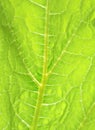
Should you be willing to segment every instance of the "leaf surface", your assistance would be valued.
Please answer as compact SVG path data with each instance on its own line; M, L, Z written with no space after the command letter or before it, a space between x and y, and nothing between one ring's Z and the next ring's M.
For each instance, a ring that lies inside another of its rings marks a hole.
M95 0L75 0L77 1L69 0L22 0L0 0L0 67L0 130L95 130L95 64Z

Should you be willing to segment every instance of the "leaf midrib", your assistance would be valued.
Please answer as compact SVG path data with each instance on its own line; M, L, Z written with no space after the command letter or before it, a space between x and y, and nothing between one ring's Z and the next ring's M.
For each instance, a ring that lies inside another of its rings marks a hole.
M49 4L48 0L47 1L46 5L46 9L45 24L45 30L44 45L44 52L43 67L42 78L41 83L39 87L39 89L37 101L36 107L34 115L33 121L31 125L30 130L36 130L37 128L38 121L40 114L40 112L43 100L43 96L46 85L47 79L47 67L48 53L48 22L49 10L48 6Z

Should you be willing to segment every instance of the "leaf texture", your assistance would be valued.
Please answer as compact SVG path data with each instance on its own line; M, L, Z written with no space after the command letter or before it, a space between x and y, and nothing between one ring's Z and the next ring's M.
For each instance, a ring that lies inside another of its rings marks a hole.
M0 130L95 130L95 0L39 0L0 0L0 67Z

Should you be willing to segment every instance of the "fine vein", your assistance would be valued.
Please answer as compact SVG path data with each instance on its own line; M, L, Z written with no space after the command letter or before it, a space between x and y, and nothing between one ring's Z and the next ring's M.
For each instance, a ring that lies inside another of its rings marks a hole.
M49 13L48 6L48 0L47 1L46 5L46 9L45 24L45 30L44 45L44 53L43 68L42 79L40 87L39 85L39 90L37 102L35 112L33 120L32 125L30 128L30 130L36 130L37 128L38 121L40 114L41 107L43 100L44 89L45 89L47 78L47 65L48 53L47 55L48 51L48 17Z

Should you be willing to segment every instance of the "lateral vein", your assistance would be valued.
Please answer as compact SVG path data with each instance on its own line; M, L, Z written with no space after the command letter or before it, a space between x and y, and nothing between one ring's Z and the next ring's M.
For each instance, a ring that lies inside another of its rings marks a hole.
M45 6L38 3L32 0L29 0L31 3L36 5L44 9L47 8Z

